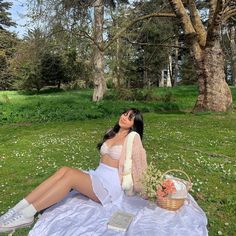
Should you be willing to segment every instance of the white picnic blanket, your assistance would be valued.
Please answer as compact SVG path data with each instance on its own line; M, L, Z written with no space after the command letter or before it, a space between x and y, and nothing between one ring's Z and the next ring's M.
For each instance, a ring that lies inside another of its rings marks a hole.
M162 209L151 203L137 196L130 197L125 196L121 206L109 206L105 207L81 195L74 191L72 191L64 200L46 210L39 219L29 233L29 236L112 236L167 236L207 236L208 232L206 227L207 223L207 219L205 214L189 193L184 206L175 212ZM135 214L135 217L126 232L121 232L109 229L107 229L107 223L113 212L118 210L121 210Z

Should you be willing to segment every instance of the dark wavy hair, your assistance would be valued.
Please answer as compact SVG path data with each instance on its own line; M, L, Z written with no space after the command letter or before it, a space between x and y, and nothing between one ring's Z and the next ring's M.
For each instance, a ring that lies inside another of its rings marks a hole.
M121 113L121 115L128 112L132 111L132 113L134 117L134 123L133 127L130 128L129 132L134 131L138 133L140 136L142 141L143 136L143 132L144 126L143 117L141 113L138 109L134 108L129 108ZM100 150L101 147L104 142L109 139L113 138L120 129L119 122L117 122L114 127L109 130L105 134L102 140L102 141L97 144L97 148Z

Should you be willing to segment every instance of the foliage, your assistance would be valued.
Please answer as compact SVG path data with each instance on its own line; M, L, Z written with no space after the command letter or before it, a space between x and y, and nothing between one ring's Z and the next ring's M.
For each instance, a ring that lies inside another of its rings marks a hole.
M40 65L42 80L45 86L46 85L57 85L57 86L59 89L62 82L66 82L66 78L64 70L65 70L62 58L61 59L60 55L51 53L49 52L44 53L41 60L41 65Z
M139 22L138 27L133 30L138 35L134 35L133 38L136 39L136 45L134 45L136 53L135 59L136 58L135 62L139 80L146 86L154 85L158 86L161 75L161 71L168 68L168 56L171 55L173 50L171 46L175 44L176 37L176 33L178 26L175 21L172 20L172 18L156 18L152 18L144 22ZM153 0L145 3L143 2L137 2L135 6L138 16L147 15L154 12L170 12L170 7L165 2L158 0Z
M182 55L182 64L180 70L180 75L181 79L180 84L187 85L192 85L197 83L197 77L196 72L194 68L194 64L193 60L190 55L189 52L184 52Z
M12 58L15 52L15 47L17 43L17 40L16 35L7 31L5 28L12 26L16 26L15 25L11 18L11 14L7 11L11 8L12 4L12 3L6 1L0 0L0 90L3 90L12 89L12 85L14 80L15 79L13 74L10 69L10 61Z
M137 22L133 28L127 30L126 34L115 42L109 50L108 54L109 56L107 62L111 70L111 74L110 76L114 78L114 82L118 87L121 86L125 88L141 88L145 86L156 86L159 84L159 80L161 76L161 70L168 68L168 55L172 52L172 48L167 44L174 44L175 36L174 36L177 29L176 23L169 18L150 18L149 20ZM110 22L108 22L108 32L109 38L113 36L123 27L134 18L152 13L155 8L156 12L163 11L161 12L170 11L168 5L159 0L154 0L146 2L135 2L133 7L127 9L121 5L118 9L117 12L113 14Z
M7 11L11 8L12 4L11 2L5 1L4 0L0 0L0 30L3 30L5 26L6 27L14 26L16 25L15 22L13 22L10 15L12 15Z
M170 91L166 90L167 91L163 94L158 95L156 92L157 90L153 88L151 89L129 89L121 88L119 89L114 89L108 92L106 96L105 95L105 99L123 100L138 101L154 101L168 103L175 103L175 98L174 94Z
M41 72L41 61L44 54L49 50L49 46L46 39L45 34L38 28L28 31L28 33L18 46L17 49L17 53L11 63L12 70L15 72L17 79L14 85L16 89L21 90L29 90L36 89L38 92L42 88L44 84Z
M29 91L35 89L39 92L43 87L52 86L56 86L60 89L61 84L66 85L70 83L69 87L76 81L84 81L85 84L88 83L90 76L90 66L86 60L83 61L78 59L78 54L75 48L69 46L63 45L63 47L59 47L55 38L49 40L46 34L41 29L37 28L28 32L24 39L18 46L16 55L11 63L12 70L13 70L17 79L14 84L16 89Z
M64 59L64 65L65 73L67 81L67 84L65 85L64 86L70 89L87 88L91 87L90 86L92 76L92 72L91 63L87 60L82 59L78 52L77 53L76 48L72 49L69 49L69 50L65 52Z
M15 78L14 73L11 71L10 64L11 61L14 56L16 50L16 46L18 42L18 40L15 35L3 29L0 29L0 90L5 90L12 89Z

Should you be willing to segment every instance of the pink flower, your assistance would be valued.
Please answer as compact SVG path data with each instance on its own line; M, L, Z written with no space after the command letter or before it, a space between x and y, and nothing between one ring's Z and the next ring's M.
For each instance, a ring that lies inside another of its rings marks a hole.
M168 179L164 181L163 181L161 185L157 186L156 196L159 197L165 197L170 194L173 193L177 192L176 191L176 189L172 180Z

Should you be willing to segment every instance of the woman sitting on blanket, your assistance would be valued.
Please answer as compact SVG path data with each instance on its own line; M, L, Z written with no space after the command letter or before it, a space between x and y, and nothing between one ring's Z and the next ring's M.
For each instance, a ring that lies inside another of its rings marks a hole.
M134 192L142 192L141 176L147 165L146 160L146 154L141 141L143 134L143 120L142 115L139 110L131 108L122 113L117 124L104 135L102 142L98 145L101 155L100 163L96 170L84 171L67 167L63 167L33 190L31 193L0 217L0 232L6 232L18 228L24 227L32 224L34 220L34 215L38 212L60 201L68 194L71 189L74 189L90 198L91 199L103 205L110 204L116 204L122 201L122 197L124 192L122 188L122 178L128 173L124 173L124 166L127 150L127 141L132 132L134 138L132 144L128 149L132 151L131 155L132 161L132 166L131 170L132 178L132 185L130 186Z

